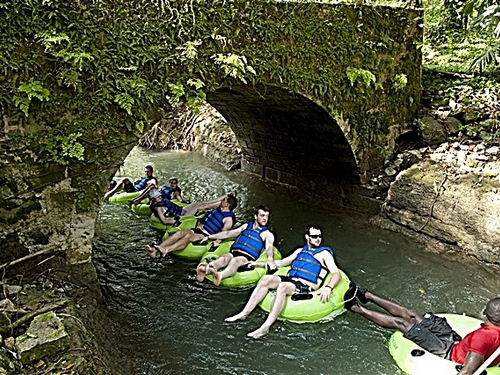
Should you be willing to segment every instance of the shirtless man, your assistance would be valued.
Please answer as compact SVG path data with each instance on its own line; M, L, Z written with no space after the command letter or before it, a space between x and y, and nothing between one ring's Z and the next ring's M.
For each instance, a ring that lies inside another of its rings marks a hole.
M322 290L320 296L321 302L326 303L330 299L331 290L341 281L341 274L335 263L333 251L329 247L321 245L322 239L322 232L320 227L316 225L309 225L306 229L306 246L296 249L291 255L275 262L278 267L292 265L287 276L271 275L265 275L260 281L252 293L249 300L241 312L225 319L226 323L245 319L266 296L270 289L276 289L276 293L271 304L271 309L265 322L256 330L247 334L247 336L257 339L268 333L270 327L274 323L285 306L286 297L298 293L305 293L317 290L323 283L328 273L332 274L330 281ZM265 267L265 263L253 262L253 266Z
M351 283L349 288L344 297L346 309L358 314L384 328L397 329L403 333L404 337L414 342L429 352L444 358L452 360L463 365L456 375L471 375L500 347L500 296L488 301L483 311L484 321L479 328L468 334L462 339L451 327L446 320L431 313L421 315L401 305L378 296ZM371 302L385 310L390 314L368 309L358 304L357 300L363 303ZM500 355L489 365L494 366L500 364Z
M173 234L160 244L152 247L146 244L145 248L146 252L154 259L159 251L163 258L170 252L178 251L184 249L191 243L199 242L209 235L224 231L230 230L237 221L233 212L237 205L237 198L231 194L229 194L220 201L219 207L209 212L200 220L196 228L192 229L181 230ZM217 246L219 242L214 242Z
M218 286L224 278L232 277L237 271L240 266L256 260L260 256L261 252L265 249L268 259L266 263L270 269L275 269L276 265L274 261L274 236L267 227L270 211L266 206L258 206L254 214L254 220L242 225L238 228L206 236L204 240L221 240L233 237L237 237L231 248L230 252L222 255L217 259L207 264L200 263L197 268L197 280L202 282L207 274L213 274L214 284ZM221 268L225 269L220 272L217 270Z

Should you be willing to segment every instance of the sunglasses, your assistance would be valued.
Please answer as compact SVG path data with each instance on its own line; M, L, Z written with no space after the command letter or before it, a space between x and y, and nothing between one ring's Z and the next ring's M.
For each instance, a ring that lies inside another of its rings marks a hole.
M313 239L322 238L322 235L321 234L313 235L309 234L308 236Z

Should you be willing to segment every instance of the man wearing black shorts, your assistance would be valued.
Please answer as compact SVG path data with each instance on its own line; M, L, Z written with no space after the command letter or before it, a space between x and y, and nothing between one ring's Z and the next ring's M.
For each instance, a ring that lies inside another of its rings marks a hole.
M164 258L168 253L181 250L187 247L191 243L198 243L209 235L223 231L231 230L236 220L233 210L237 207L238 200L233 194L229 194L220 201L219 207L206 214L203 218L199 220L196 228L180 230L171 235L159 245L150 246L146 244L145 249L151 258L155 259L159 251ZM214 246L218 246L219 241L214 241Z
M271 304L271 310L266 320L257 330L250 332L247 336L257 339L268 333L270 326L275 322L285 305L285 297L314 291L320 288L329 272L333 275L321 292L320 299L323 303L328 301L332 290L341 279L341 275L336 265L333 252L329 247L321 245L322 239L322 232L320 227L316 225L309 225L306 229L305 238L307 243L304 247L296 249L293 253L284 259L275 261L276 266L292 266L287 276L266 275L262 278L252 293L249 300L241 312L224 320L228 322L233 322L239 320L244 320L265 297L270 289L276 289L276 293ZM266 267L266 263L251 262L249 266Z
M200 263L196 270L197 276L197 280L201 282L208 274L212 274L214 285L219 285L224 278L228 278L236 274L238 268L242 266L258 259L262 252L265 251L268 259L266 263L271 269L275 269L274 256L274 236L267 226L269 219L270 211L268 207L261 205L256 208L254 215L253 220L234 229L205 236L205 240L222 240L228 238L236 238L234 242L231 246L230 252L223 254L215 260L208 263ZM221 272L217 270L224 268Z
M431 353L464 365L457 375L471 375L495 352L500 345L500 297L492 298L486 305L483 311L484 321L478 329L467 334L463 339L454 331L445 318L429 313L421 315L412 310L362 289L351 283L349 288L344 297L346 309L356 313L384 328L397 329L403 333L405 337ZM371 302L389 312L388 314L368 309L358 304L357 300L363 303ZM491 362L491 366L500 364L500 355Z

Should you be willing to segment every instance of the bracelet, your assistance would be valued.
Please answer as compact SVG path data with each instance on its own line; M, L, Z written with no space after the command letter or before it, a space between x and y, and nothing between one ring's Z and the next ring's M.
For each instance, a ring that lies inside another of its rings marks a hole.
M325 288L328 287L331 289L333 289L333 287L329 285L326 285Z

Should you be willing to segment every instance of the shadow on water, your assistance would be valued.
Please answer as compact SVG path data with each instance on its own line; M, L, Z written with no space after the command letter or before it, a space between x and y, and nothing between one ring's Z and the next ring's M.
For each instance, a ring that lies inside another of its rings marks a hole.
M97 221L94 245L94 261L111 316L120 330L118 346L122 353L133 360L135 367L123 373L151 375L217 373L228 374L402 374L388 353L387 342L391 332L380 328L351 313L346 313L327 323L301 324L279 321L262 340L251 340L245 334L262 324L267 314L257 308L245 322L225 323L222 319L242 309L251 290L227 290L196 282L195 274L196 263L170 256L153 262L143 250L145 244L161 240L161 234L148 226L148 218L135 215L128 207L105 203ZM216 197L237 188L240 203L236 213L241 223L250 219L255 205L266 204L272 209L272 227L278 247L285 255L303 243L304 227L310 223L317 223L324 228L324 243L335 249L338 266L359 284L420 311L465 313L479 318L484 303L499 292L500 283L488 270L473 260L453 254L444 256L425 252L407 238L366 225L366 217L347 212L330 211L319 205L309 205L307 196L299 190L271 184L240 172L228 172L195 154L166 152L154 153L138 149L125 162L124 175L139 175L145 163L152 163L162 184L173 174L178 177L185 196L194 201Z

